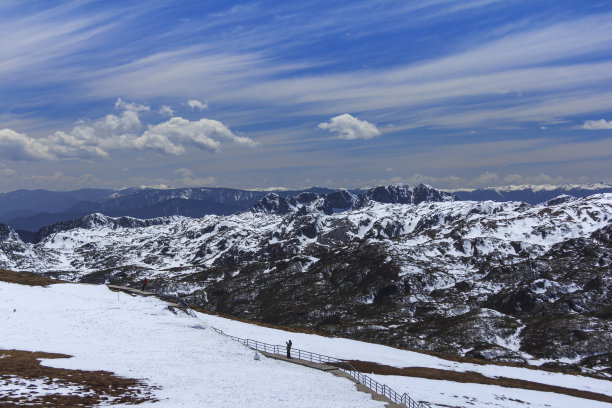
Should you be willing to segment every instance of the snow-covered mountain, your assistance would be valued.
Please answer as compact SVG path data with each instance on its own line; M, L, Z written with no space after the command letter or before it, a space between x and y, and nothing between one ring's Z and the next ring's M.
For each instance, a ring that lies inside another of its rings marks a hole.
M456 197L448 193L441 192L428 185L420 184L414 187L398 185L394 186L381 186L368 189L362 192L359 190L355 192L340 190L329 193L318 194L313 192L303 192L295 196L283 196L276 193L268 194L252 207L250 211L270 214L277 214L284 215L290 213L298 213L303 214L317 212L328 214L357 209L372 202L395 204L419 204L423 202L432 202L455 201Z
M515 185L499 187L493 187L477 189L463 189L449 190L461 200L486 201L484 200L503 201L520 201L532 204L537 204L545 202L561 195L568 195L579 198L594 194L608 193L612 193L612 185L605 183L598 183L594 184L582 184L552 185Z
M70 279L96 276L136 286L143 277L149 277L151 288L162 295L180 297L209 309L266 322L293 325L397 346L441 351L500 361L522 362L536 360L553 364L571 363L596 371L610 371L611 328L609 320L612 254L612 194L602 194L581 198L563 197L535 206L519 202L485 202L451 201L453 197L428 191L420 200L414 189L388 199L407 203L382 203L373 199L346 192L301 196L291 199L268 195L251 210L228 216L207 215L199 219L176 217L144 221L128 218L112 218L96 214L71 223L62 223L41 231L35 244L24 244L9 227L3 227L0 244L0 266L8 269L44 272Z
M367 189L344 190L315 187L299 190L254 191L214 187L184 188L162 188L145 187L116 190L88 189L63 192L56 192L41 190L21 190L0 194L0 221L14 228L25 241L31 241L40 228L62 221L68 221L96 213L114 217L152 218L176 215L198 218L208 214L227 215L247 210L270 192L280 196L279 204L286 210L305 203L296 203L297 197L330 212L355 208L361 202L369 200L385 203L417 203L423 200L441 199L452 195L421 184L415 187L405 186L380 186ZM563 194L579 197L612 191L612 185L600 183L589 185L544 186L514 186L469 190L461 189L449 192L461 200L523 201L532 204L542 203Z

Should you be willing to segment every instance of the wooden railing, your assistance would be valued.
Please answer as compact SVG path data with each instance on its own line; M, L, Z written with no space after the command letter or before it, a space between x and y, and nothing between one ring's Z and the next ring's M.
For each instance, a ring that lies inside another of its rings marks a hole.
M386 385L380 383L368 376L360 372L353 366L348 361L304 350L291 348L291 357L316 363L332 365L345 372L355 379L358 383L363 385L378 394L383 395L394 403L403 405L409 408L426 408L425 404L415 401L406 393L400 394L395 391ZM283 353L286 349L285 346L266 343L251 339L246 339L227 334L222 330L212 327L218 333L242 344L254 350L268 353L284 355Z

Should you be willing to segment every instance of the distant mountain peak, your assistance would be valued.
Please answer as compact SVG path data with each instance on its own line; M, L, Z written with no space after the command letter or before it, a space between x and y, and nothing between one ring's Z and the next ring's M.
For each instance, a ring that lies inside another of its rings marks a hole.
M21 241L18 234L17 233L14 229L7 225L2 223L0 223L0 242L5 241Z
M466 189L446 190L453 193L461 200L476 201L484 201L488 200L499 201L520 201L532 204L544 203L564 194L578 198L600 193L608 193L612 192L612 184L600 183L593 184L577 184L555 185L515 185L474 189Z
M424 184L420 184L414 187L406 185L387 185L372 187L356 194L345 190L339 190L329 193L320 194L309 192L303 192L296 196L283 197L275 193L271 193L265 196L251 208L251 212L260 212L268 214L277 214L282 215L294 212L320 212L328 214L356 209L361 207L370 202L393 204L418 204L422 202L432 202L453 201L457 198L451 194L441 191Z

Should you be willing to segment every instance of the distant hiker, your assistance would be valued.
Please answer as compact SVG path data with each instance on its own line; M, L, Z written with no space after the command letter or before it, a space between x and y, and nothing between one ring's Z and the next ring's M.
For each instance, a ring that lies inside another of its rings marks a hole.
M142 282L142 289L140 290L144 291L146 286L147 286L148 282L147 278L144 278Z
M286 342L286 346L287 358L290 359L291 359L291 353L292 341L290 340Z

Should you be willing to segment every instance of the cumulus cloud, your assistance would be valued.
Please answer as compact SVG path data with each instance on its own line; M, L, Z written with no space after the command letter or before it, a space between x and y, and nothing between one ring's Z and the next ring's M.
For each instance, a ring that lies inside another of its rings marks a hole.
M149 106L133 103L128 103L124 102L121 98L118 98L115 104L115 108L134 112L145 111L150 111L150 107Z
M184 154L190 147L217 153L222 145L219 139L226 139L243 146L255 147L256 143L250 138L234 134L229 128L219 121L203 118L194 122L180 117L173 117L164 122L148 126L144 132L137 112L149 109L142 105L128 104L118 99L116 106L124 111L119 115L111 114L95 121L79 121L70 132L58 131L46 137L36 138L8 129L0 129L0 157L10 160L101 159L109 158L112 151L145 150L176 156Z
M52 157L47 151L47 147L34 139L32 139L25 135L14 131L10 129L2 129L0 132L0 157L11 160L28 160L51 159Z
M327 122L320 123L318 127L329 131L329 132L338 134L339 138L347 140L364 139L370 139L381 135L381 132L376 127L376 126L366 121L360 120L348 114L344 114L332 118Z
M174 111L170 106L164 105L157 111L162 115L171 117L174 116Z
M585 121L583 125L578 128L580 128L588 130L611 130L612 128L612 121L606 121L605 119L602 119L598 120L589 120Z
M238 144L245 145L252 147L256 145L252 139L235 135L232 131L219 121L207 119L201 119L197 121L191 121L178 117L173 117L167 121L157 125L151 126L139 137L129 141L134 148L141 149L145 148L153 149L165 154L178 155L183 154L186 150L186 148L192 146L204 150L216 152L220 149L221 144L216 138L224 138L229 139Z
M187 102L187 105L192 109L204 110L208 108L208 104L209 103L205 102L204 103L198 100L192 99Z

